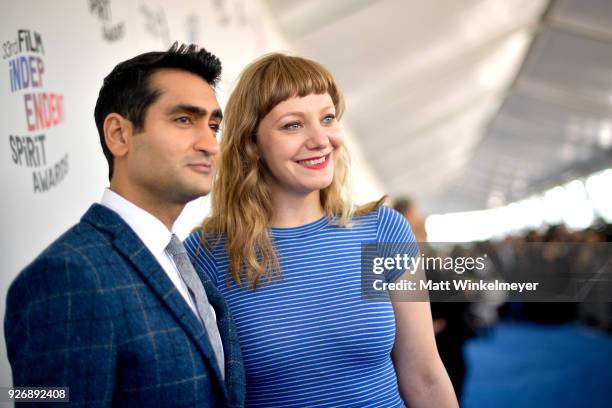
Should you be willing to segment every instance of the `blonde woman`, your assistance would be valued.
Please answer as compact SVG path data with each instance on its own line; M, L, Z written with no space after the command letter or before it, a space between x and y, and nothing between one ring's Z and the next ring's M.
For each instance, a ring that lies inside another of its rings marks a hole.
M199 273L206 274L225 296L235 320L247 377L247 407L343 406L362 407L456 407L457 403L450 382L436 350L428 303L406 302L366 302L361 297L360 244L368 242L415 242L410 227L400 214L380 205L381 201L361 207L354 206L347 190L349 164L338 121L342 114L343 97L332 75L318 63L298 57L272 53L252 63L242 74L227 104L223 130L221 162L212 194L212 212L199 229L186 240L186 247Z

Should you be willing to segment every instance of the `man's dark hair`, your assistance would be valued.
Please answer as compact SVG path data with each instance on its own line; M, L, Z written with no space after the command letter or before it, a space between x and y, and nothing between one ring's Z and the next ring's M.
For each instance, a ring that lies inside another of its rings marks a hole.
M119 63L105 79L99 93L94 113L95 120L104 154L108 162L109 168L109 181L113 174L113 156L105 142L103 124L108 114L117 113L131 121L136 132L142 130L147 109L160 95L160 91L152 88L149 79L153 73L161 69L180 69L197 75L204 79L211 87L215 87L220 78L222 68L219 59L208 51L193 44L180 46L175 42L167 52L148 52Z

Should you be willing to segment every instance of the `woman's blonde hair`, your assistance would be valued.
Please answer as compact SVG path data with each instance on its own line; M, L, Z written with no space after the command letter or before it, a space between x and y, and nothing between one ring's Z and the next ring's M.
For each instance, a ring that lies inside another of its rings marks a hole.
M273 52L249 64L242 73L226 105L223 122L220 166L212 190L211 215L204 220L201 226L203 244L207 244L208 237L225 235L227 239L227 250L229 258L228 285L230 275L237 284L245 283L254 288L261 282L269 279L274 272L280 272L278 258L271 239L269 225L273 212L270 192L264 180L264 170L256 152L256 133L261 120L279 103L293 97L302 97L312 94L329 94L333 102L338 120L342 115L344 108L344 100L338 85L329 71L320 64L308 59ZM358 208L353 204L349 180L349 155L343 144L337 153L332 183L320 192L321 204L326 215L332 217L338 225L347 226L355 213L368 213L381 205L384 198Z

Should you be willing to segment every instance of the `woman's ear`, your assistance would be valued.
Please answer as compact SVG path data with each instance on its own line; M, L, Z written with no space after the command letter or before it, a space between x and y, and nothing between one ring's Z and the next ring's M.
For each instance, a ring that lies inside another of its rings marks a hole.
M110 113L105 119L103 124L104 136L107 147L115 157L121 157L126 155L129 150L133 133L133 125L129 120L117 113Z

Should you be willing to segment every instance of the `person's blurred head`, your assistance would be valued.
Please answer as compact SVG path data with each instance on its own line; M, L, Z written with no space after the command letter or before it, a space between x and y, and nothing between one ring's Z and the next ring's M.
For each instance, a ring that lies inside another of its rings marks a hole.
M550 226L544 234L538 234L539 238L539 241L550 242L561 242L568 241L570 236L568 230L564 224L560 224L558 225L554 225Z
M413 210L414 204L413 200L411 198L407 197L399 197L394 200L392 204L392 208L399 212L401 214L407 217L411 210Z
M416 204L412 198L405 196L401 197L397 197L392 204L392 208L397 211L405 217L411 226L418 241L422 242L426 241L427 237L423 218Z
M525 233L524 237L524 241L527 242L541 242L543 239L542 235L537 231L535 230L530 230Z

